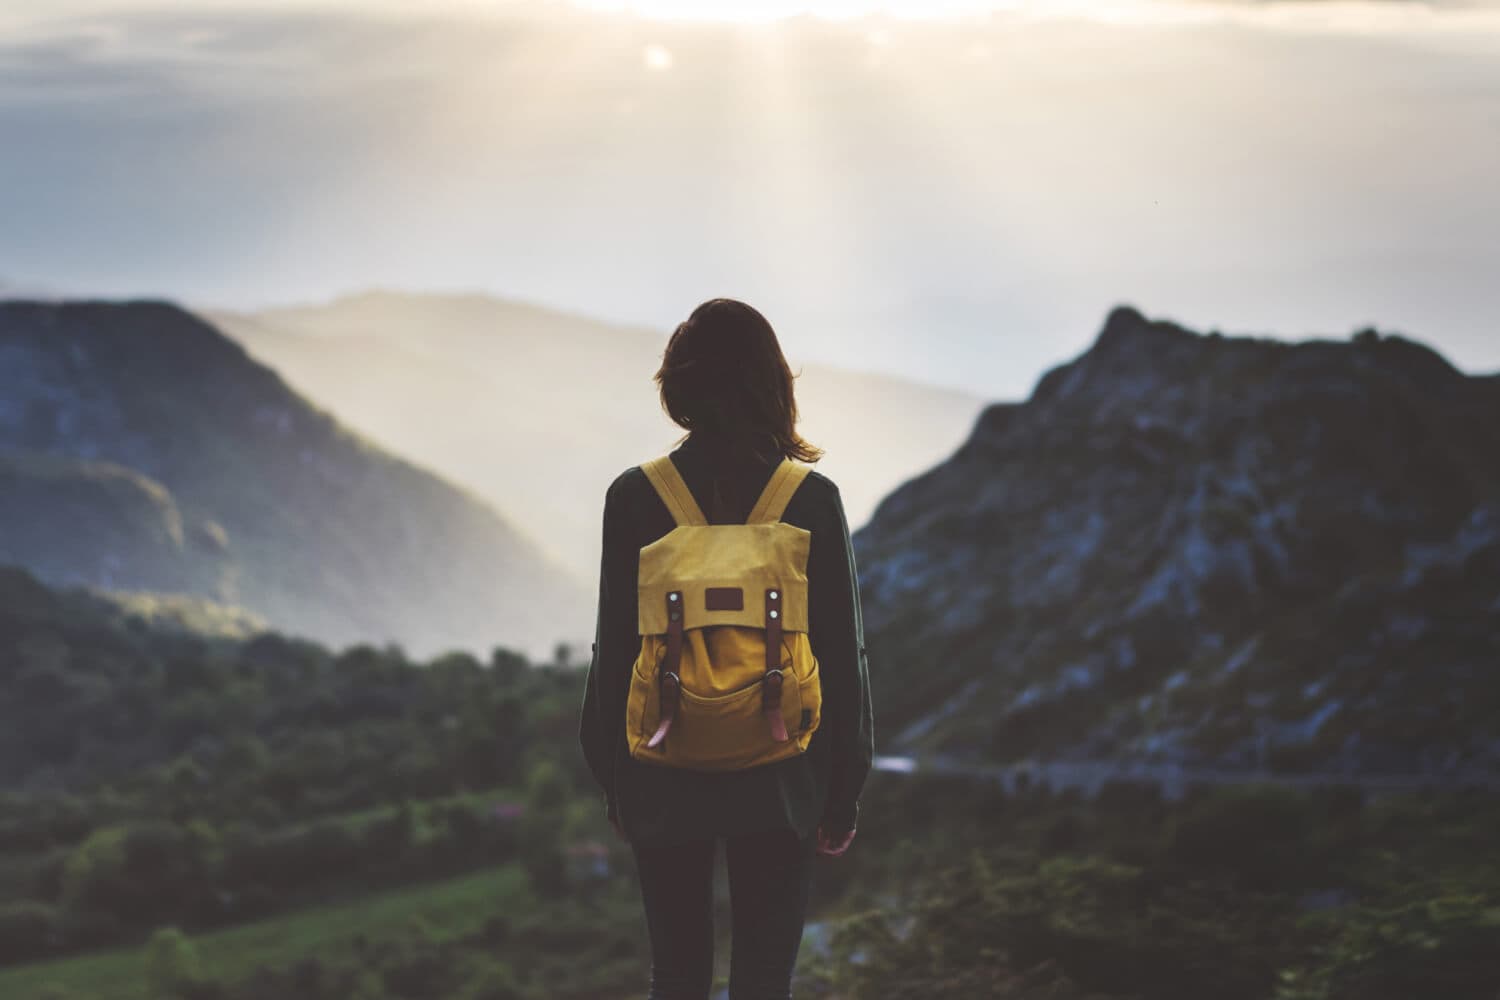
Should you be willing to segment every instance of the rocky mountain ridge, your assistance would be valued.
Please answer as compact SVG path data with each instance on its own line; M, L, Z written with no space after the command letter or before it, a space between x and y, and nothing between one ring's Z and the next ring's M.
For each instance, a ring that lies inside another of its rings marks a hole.
M540 651L584 631L589 594L531 542L478 500L415 466L374 448L291 390L279 376L199 317L165 301L0 302L0 480L5 484L0 557L30 567L49 583L186 593L242 607L280 629L334 643L399 641L423 652L454 646L486 650L498 644Z
M955 751L994 759L1119 757L1249 767L1436 770L1500 764L1500 381L1464 375L1422 344L1366 330L1349 340L1294 343L1200 334L1123 307L1113 311L1090 351L1045 376L1025 403L991 405L956 454L889 495L856 538L872 661L885 718L884 751Z

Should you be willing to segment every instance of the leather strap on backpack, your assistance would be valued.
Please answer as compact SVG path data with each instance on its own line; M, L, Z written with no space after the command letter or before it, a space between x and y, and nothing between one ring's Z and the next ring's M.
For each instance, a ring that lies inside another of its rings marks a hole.
M781 649L782 631L781 608L781 589L771 588L766 591L766 669L762 686L762 710L767 719L773 740L777 742L785 742L789 737L781 711L781 700L784 677L781 668Z
M666 595L668 619L667 642L666 651L658 672L660 695L660 722L655 732L647 743L647 747L654 749L661 745L675 721L681 688L681 683L678 671L681 659L683 636L683 599L680 591L672 591Z

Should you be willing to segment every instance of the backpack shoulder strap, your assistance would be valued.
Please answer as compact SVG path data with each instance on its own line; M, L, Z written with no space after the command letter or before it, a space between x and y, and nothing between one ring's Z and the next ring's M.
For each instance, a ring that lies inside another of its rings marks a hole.
M669 456L664 455L641 464L642 469L660 497L678 526L691 525L697 526L708 525L707 520Z
M780 520L793 495L811 470L811 465L784 458L774 472L747 520L746 524L774 523Z

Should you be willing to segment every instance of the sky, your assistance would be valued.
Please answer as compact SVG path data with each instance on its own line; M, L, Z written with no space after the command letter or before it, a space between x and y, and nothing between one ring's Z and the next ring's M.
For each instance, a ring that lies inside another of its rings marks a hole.
M171 297L192 306L242 308L318 301L371 288L483 291L667 331L700 300L720 294L747 299L770 317L791 357L906 375L998 398L1022 398L1044 370L1088 347L1111 306L1121 303L1204 330L1284 336L1344 336L1366 324L1418 337L1469 371L1500 371L1500 10L1491 3L1160 0L793 2L382 0L0 0L0 292Z

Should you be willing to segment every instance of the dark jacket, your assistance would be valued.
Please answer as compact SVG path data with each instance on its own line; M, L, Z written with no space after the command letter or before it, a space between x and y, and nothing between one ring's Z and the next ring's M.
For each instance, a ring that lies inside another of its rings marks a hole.
M632 842L668 842L788 828L805 837L821 824L833 836L855 827L858 799L874 755L872 709L855 562L845 514L836 484L816 471L810 473L789 502L782 520L811 531L809 558L809 640L819 666L823 695L822 719L805 752L796 757L739 772L701 772L638 761L629 755L624 733L625 707L631 669L641 644L637 628L638 550L673 529L673 519L638 465L618 475L606 492L597 625L580 726L580 739L589 767L604 792L609 816L618 819ZM723 504L714 504L714 445L691 436L670 456L710 523L743 523L775 466L745 457L718 477Z

